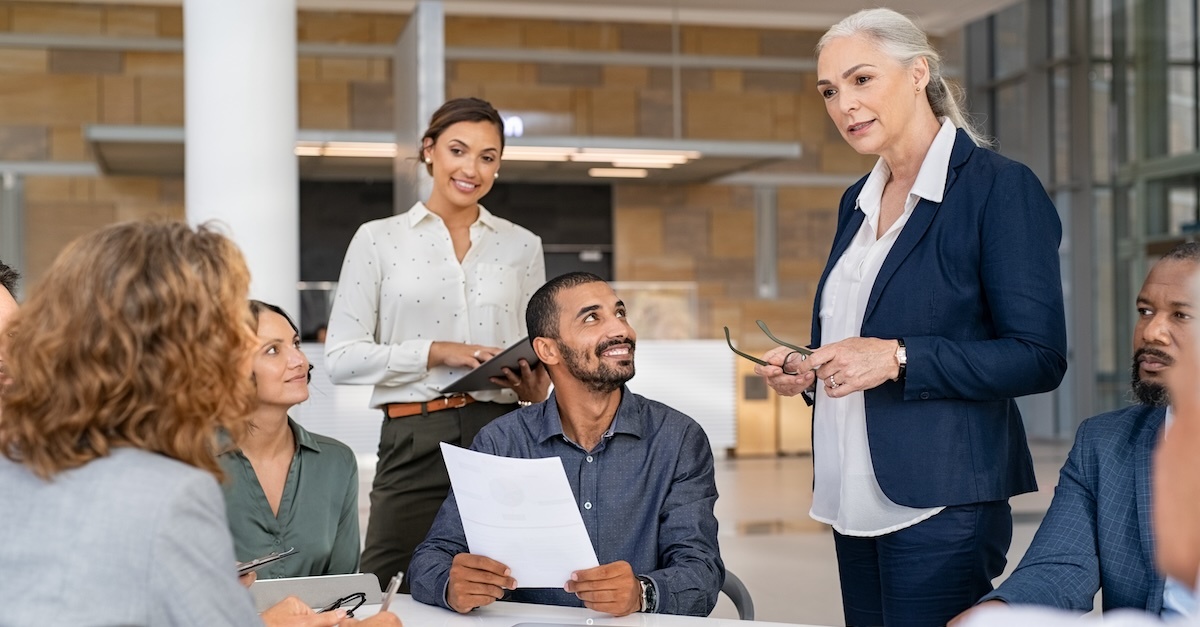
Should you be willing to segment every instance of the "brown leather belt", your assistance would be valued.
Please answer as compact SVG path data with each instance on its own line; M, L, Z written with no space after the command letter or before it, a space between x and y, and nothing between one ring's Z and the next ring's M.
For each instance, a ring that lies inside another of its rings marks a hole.
M476 401L475 399L462 393L425 402L395 403L385 404L384 409L385 415L389 418L395 419L418 415L426 415L430 413L444 410L461 408Z

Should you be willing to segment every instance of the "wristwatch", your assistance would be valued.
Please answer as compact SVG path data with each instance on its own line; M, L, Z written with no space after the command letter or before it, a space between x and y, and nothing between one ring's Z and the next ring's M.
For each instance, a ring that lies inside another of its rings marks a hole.
M895 353L895 357L899 367L897 376L893 381L899 381L905 378L906 373L907 359L906 347L904 342L902 339L896 338L898 345Z
M640 612L649 613L655 613L657 609L657 592L653 582L648 577L639 575L637 578L641 586L641 603L639 609Z

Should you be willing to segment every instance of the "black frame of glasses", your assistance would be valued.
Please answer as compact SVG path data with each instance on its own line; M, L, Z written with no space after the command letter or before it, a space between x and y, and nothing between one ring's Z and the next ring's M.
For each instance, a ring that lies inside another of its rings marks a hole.
M756 320L757 325L773 342L791 350L785 357L783 362L785 366L794 354L799 354L802 361L812 354L812 350L805 347L798 346L779 339L771 332L765 322L761 320ZM728 346L734 353L752 362L762 366L772 366L768 362L741 351L734 347L732 343L729 327L723 327ZM799 371L790 371L783 369L784 374L793 376L799 374Z
M319 610L318 613L333 611L344 607L352 602L357 601L353 606L346 611L346 617L350 618L354 618L354 612L365 603L366 596L364 592L356 592L340 598Z

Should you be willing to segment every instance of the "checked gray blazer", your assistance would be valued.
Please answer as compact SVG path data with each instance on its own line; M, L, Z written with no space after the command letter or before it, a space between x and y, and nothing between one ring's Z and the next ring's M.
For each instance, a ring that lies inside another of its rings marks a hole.
M1053 501L1031 545L1013 574L995 590L980 601L999 599L1009 603L1051 606L1070 610L1091 611L1096 591L1102 589L1103 609L1135 608L1158 614L1162 609L1164 580L1154 567L1151 515L1151 455L1165 419L1166 409L1140 405L1092 417L1081 424L1056 488Z

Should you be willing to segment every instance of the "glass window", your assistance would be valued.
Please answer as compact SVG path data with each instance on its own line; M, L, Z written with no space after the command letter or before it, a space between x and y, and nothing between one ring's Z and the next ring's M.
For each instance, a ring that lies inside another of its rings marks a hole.
M1168 150L1171 155L1185 154L1196 151L1196 81L1194 69L1189 66L1168 68Z
M1197 189L1195 180L1189 180L1177 185L1173 185L1169 188L1168 199L1167 234L1178 235L1188 231L1194 231L1197 217Z
M1052 59L1063 59L1069 55L1070 45L1069 13L1067 0L1052 0L1050 7L1050 27L1049 31L1051 56Z
M1019 3L1002 11L995 16L995 49L996 53L995 68L995 77L1000 78L1026 70L1027 60L1027 9L1025 3Z
M1071 105L1069 95L1069 72L1067 66L1054 67L1050 75L1052 100L1051 107L1053 113L1052 120L1053 164L1054 180L1058 183L1069 183L1071 179L1070 157L1071 153L1070 147Z
M1102 59L1108 59L1112 57L1112 0L1092 0L1091 4L1092 34L1091 50L1093 55Z
M1113 166L1112 157L1114 142L1116 138L1113 128L1115 118L1111 100L1112 70L1110 64L1095 64L1092 69L1090 85L1091 113L1091 148L1093 177L1098 182L1106 182L1110 181Z
M1028 144L1025 132L1027 128L1025 114L1027 99L1025 80L1021 80L1000 87L996 89L995 134L999 152L1010 158L1024 163L1028 161Z
M1168 59L1172 61L1192 61L1195 57L1194 49L1196 32L1194 32L1195 22L1195 0L1169 0L1167 6L1167 37Z

